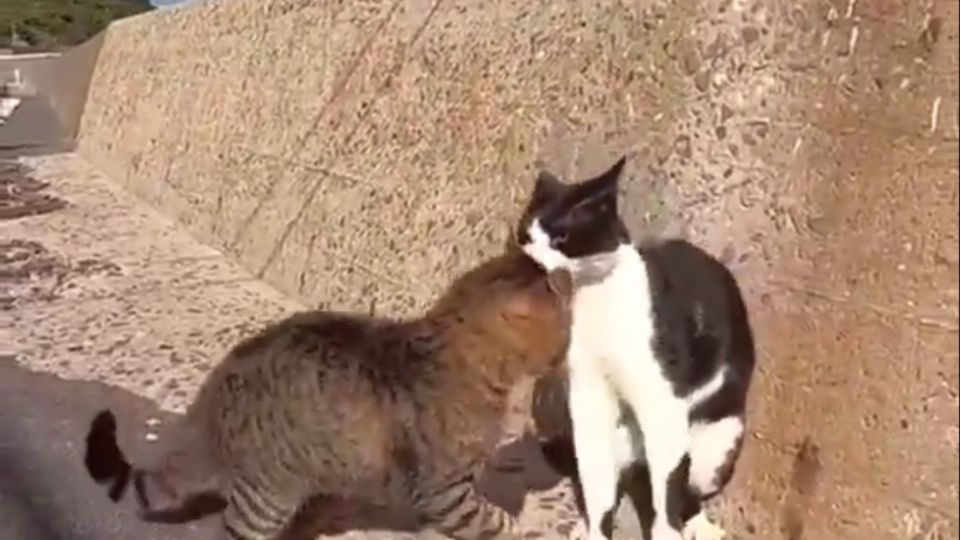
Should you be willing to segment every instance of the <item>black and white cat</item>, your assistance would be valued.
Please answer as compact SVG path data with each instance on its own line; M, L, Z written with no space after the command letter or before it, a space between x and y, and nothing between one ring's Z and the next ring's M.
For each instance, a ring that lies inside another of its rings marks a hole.
M567 354L568 404L573 428L573 439L590 540L610 537L620 475L632 464L645 464L649 473L654 518L652 540L717 540L725 533L707 518L701 503L717 494L730 480L744 434L746 397L755 361L753 338L743 300L733 276L719 261L686 241L673 240L634 246L617 210L618 181L626 161L622 159L602 175L577 184L566 185L547 173L540 173L531 200L520 222L517 239L525 253L547 269L568 268L575 278L571 340Z

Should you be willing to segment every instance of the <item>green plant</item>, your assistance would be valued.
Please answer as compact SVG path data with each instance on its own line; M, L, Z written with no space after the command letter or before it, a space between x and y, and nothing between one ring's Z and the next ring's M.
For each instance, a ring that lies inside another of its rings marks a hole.
M0 47L21 46L25 44L33 48L54 49L75 45L84 41L102 30L113 20L154 9L148 0L3 0L0 4Z

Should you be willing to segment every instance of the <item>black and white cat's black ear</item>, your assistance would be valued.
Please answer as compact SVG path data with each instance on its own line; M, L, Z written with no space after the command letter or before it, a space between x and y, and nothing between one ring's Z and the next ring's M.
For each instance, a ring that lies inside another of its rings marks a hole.
M608 169L599 175L583 183L591 187L590 191L596 196L610 195L611 193L615 194L619 188L619 181L626 163L626 156L624 155Z
M615 212L617 207L617 196L619 189L619 183L626 161L626 156L623 156L611 167L599 175L581 183L577 187L579 193L577 207L598 207L607 208Z
M554 199L566 191L566 185L555 176L547 171L540 171L537 176L531 200L541 202Z

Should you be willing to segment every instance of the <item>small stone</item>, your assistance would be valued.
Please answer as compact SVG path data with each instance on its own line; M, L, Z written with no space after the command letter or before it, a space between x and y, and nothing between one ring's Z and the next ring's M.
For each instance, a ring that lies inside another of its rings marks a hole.
M794 60L789 60L786 64L787 69L796 72L803 72L808 71L814 68L815 64L813 61L805 59L792 59Z
M155 433L153 432L147 432L145 436L145 440L149 442L155 442L159 440L159 436Z
M698 53L695 49L690 49L683 54L682 65L684 70L687 75L694 75L699 69L701 65L701 60Z
M755 27L751 26L746 26L741 32L741 36L745 44L749 45L755 42L759 39L760 34L759 30Z
M822 236L828 233L829 227L828 220L824 217L818 216L816 217L811 217L807 219L807 225L810 230L815 233Z
M731 245L727 245L722 251L719 258L720 261L725 264L729 264L733 262L736 258L736 249Z
M931 17L928 22L921 35L920 40L923 47L929 51L932 51L935 44L939 41L942 29L942 19L939 17Z
M713 59L722 56L724 53L725 45L724 40L724 36L721 34L716 37L716 39L709 45L708 45L704 53L704 56L709 59Z
M671 147L664 143L663 143L656 147L655 152L656 160L659 165L663 165L669 158L671 154Z
M699 72L695 75L693 79L695 87L701 92L705 92L709 87L711 77L708 71L704 70Z
M677 154L684 158L689 159L692 155L692 150L690 137L686 135L679 135L674 144L674 148Z
M730 119L733 115L733 110L725 104L721 105L720 116L720 121L725 122Z

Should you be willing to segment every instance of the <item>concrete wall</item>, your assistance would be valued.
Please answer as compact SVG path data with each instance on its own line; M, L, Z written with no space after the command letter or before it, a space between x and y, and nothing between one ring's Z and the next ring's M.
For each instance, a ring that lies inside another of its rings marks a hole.
M452 273L499 249L531 185L536 162L570 178L591 174L622 152L631 154L624 213L635 232L690 235L733 266L747 293L761 354L747 445L736 483L720 505L739 538L877 539L957 538L957 122L957 3L945 0L915 3L737 0L614 3L489 0L327 2L232 0L185 9L163 10L112 25L104 38L79 136L79 150L108 175L281 289L297 297L330 307L408 314L427 301Z
M80 150L146 199L190 225L198 233L289 293L337 307L368 308L373 297L385 312L408 312L423 302L447 276L500 247L531 182L535 157L545 157L563 173L574 172L589 156L576 157L577 141L547 141L565 131L580 138L592 131L597 141L618 137L614 150L634 150L638 126L665 125L669 117L651 120L655 113L683 102L685 92L671 66L656 81L634 73L639 67L658 63L649 53L692 29L683 9L654 33L641 30L642 9L621 12L606 6L520 8L506 3L369 2L335 7L309 2L241 0L189 9L164 11L120 23L108 32L84 123ZM601 35L585 26L588 21L610 31ZM636 38L649 45L634 44L626 54L623 45ZM591 156L599 167L611 158Z

